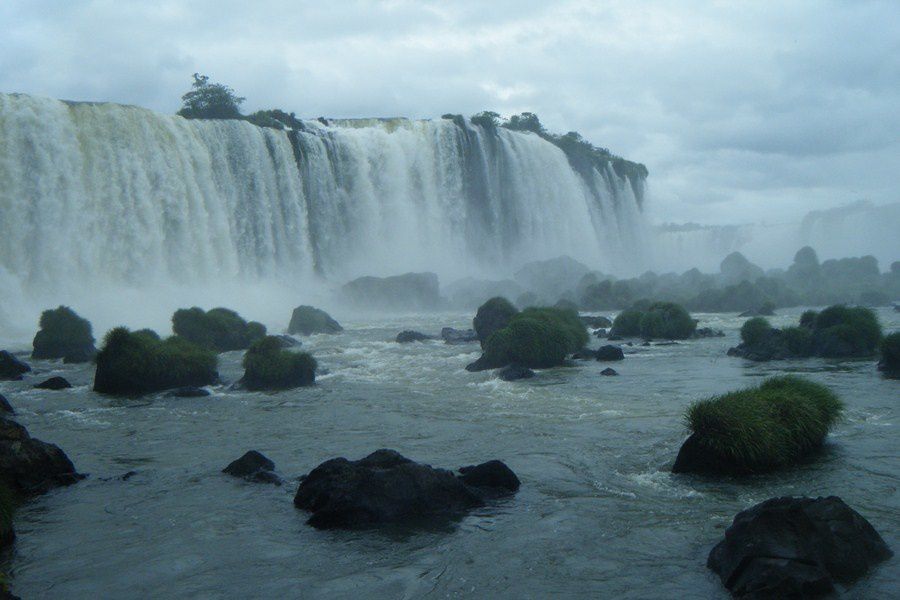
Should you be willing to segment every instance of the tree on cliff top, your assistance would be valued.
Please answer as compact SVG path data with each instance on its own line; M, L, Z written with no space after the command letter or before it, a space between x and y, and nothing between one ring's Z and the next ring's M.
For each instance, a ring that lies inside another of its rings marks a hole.
M194 119L242 119L239 106L246 99L236 95L233 89L223 84L209 82L209 76L193 73L193 79L192 90L182 96L183 105L177 114L185 118Z

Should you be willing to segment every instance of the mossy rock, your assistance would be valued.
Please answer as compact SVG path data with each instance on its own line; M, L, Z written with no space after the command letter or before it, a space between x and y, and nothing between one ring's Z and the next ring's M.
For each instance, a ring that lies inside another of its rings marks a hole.
M308 305L303 305L294 309L288 328L288 334L310 335L315 334L335 334L343 331L343 327L325 311Z
M549 368L563 364L566 356L578 351L586 345L589 338L585 327L575 311L548 307L532 307L514 315L507 326L493 333L487 341L484 347L483 363L491 368L514 364L529 368Z
M691 434L680 450L672 472L699 472L715 474L744 474L765 472L794 464L822 444L828 432L842 415L843 402L826 387L795 376L783 376L767 380L759 386L725 394L694 403L686 410L685 421Z
M252 343L266 335L266 327L258 322L246 322L237 312L224 308L216 308L206 311L198 307L187 309L179 309L173 315L172 320L174 333L186 340L204 348L219 352L247 349Z
M58 308L44 311L40 318L40 329L34 337L32 358L39 359L62 359L67 363L77 363L90 362L96 353L95 343L90 322L76 314L73 310L65 306L59 306Z
M900 376L900 332L896 332L884 337L880 345L881 359L879 363L879 369L890 375L895 377Z
M486 341L490 338L492 334L508 325L510 321L518 312L516 308L510 301L505 298L497 296L490 299L479 307L473 320L473 327L483 348L485 348Z
M245 372L242 383L248 390L279 390L311 385L315 384L316 361L310 354L303 352L297 353L284 349L280 340L274 336L268 336L252 344L245 354L243 361Z
M692 336L696 328L696 322L681 305L669 302L654 302L642 301L637 303L629 309L621 312L614 320L610 334L614 336L625 337L642 337L646 339L686 339Z
M94 390L103 393L123 395L139 394L181 387L210 385L218 381L216 353L174 335L162 341L155 332L148 330L130 331L123 326L112 330L106 335L103 346L97 355Z

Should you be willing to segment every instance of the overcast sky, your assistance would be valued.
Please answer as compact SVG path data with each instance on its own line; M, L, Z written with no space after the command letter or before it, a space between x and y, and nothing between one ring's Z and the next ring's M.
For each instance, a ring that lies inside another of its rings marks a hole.
M277 106L304 116L387 116L436 117L447 112L470 114L489 108L505 115L527 110L536 112L550 131L578 131L594 143L649 166L651 214L656 221L716 223L795 220L807 211L866 199L876 203L900 202L900 3L896 1L723 2L479 1L241 1L1 0L0 5L0 90L79 100L105 100L135 104L170 113L177 110L196 70L229 85L246 98L245 111Z

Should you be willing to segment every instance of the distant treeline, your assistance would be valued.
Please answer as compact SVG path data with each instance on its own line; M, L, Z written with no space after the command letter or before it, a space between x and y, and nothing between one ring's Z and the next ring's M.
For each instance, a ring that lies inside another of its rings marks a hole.
M786 269L773 269L765 271L735 251L721 262L719 274L705 274L694 268L682 274L669 273L661 275L651 272L629 279L618 279L595 272L584 275L575 289L564 295L564 299L576 302L583 310L610 310L627 308L639 300L649 298L680 303L690 311L713 312L730 312L755 311L765 306L784 307L803 305L816 306L846 303L874 306L887 305L900 297L900 261L893 262L888 273L880 272L877 259L873 256L833 259L820 262L814 249L807 246L797 252L791 265Z
M497 112L483 111L471 117L468 122L489 132L494 132L500 127L515 131L534 133L563 150L573 168L583 175L588 175L593 168L603 169L610 164L618 176L628 178L633 184L648 177L648 171L645 165L627 160L610 152L607 148L594 146L577 132L571 131L565 134L548 133L535 113L525 112L503 120ZM238 96L232 88L223 84L210 82L208 76L194 73L192 89L182 96L183 105L178 114L187 119L228 119L245 120L258 126L282 130L286 128L303 130L304 126L294 113L278 109L260 110L248 115L242 114L240 107L246 98ZM445 114L442 118L450 120L463 127L466 119L459 114ZM327 120L320 116L319 121L327 124Z

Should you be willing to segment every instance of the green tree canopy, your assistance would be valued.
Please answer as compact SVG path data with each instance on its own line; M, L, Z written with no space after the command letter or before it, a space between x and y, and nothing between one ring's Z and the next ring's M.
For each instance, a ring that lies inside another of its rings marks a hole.
M246 98L237 96L233 89L223 84L209 82L209 76L193 73L193 79L192 90L182 96L183 106L178 112L180 116L191 119L237 119L242 118L240 106Z

